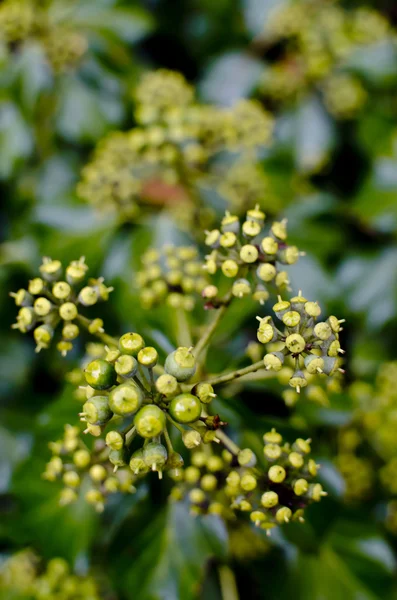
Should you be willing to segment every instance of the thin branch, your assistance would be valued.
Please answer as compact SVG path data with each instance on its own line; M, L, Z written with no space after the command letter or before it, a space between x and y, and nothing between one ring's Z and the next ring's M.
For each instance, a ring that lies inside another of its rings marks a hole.
M225 434L223 430L219 429L218 429L216 433L216 436L223 444L232 454L237 455L240 451L240 449L238 445L234 442Z
M236 581L235 576L233 572L228 565L219 565L218 568L219 580L221 591L222 600L239 600L239 596Z
M94 336L98 337L101 341L110 346L118 346L118 341L115 337L110 336L104 332L96 331L98 332L93 333ZM79 313L76 319L80 325L84 327L89 332L89 327L91 323L91 320L81 315Z
M241 369L222 375L211 380L205 382L214 386L222 383L226 383L235 379L254 372L264 367L263 359L259 361Z

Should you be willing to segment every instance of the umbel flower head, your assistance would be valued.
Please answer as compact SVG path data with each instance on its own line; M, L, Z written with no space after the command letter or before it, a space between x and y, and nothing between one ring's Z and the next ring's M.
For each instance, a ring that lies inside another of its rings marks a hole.
M164 303L175 309L181 308L189 311L194 308L197 294L200 294L208 282L199 259L198 249L194 246L187 246L175 247L170 245L164 246L161 250L149 249L142 257L143 269L136 275L136 282L140 289L140 300L143 307L149 309L156 305Z
M78 192L83 199L103 210L116 210L123 218L135 220L143 209L156 208L167 206L182 224L188 223L193 231L199 217L205 213L200 186L210 183L218 187L223 178L225 169L213 168L213 159L219 155L227 153L233 165L249 156L251 161L255 161L255 152L269 144L272 135L273 119L256 101L242 100L230 109L197 103L193 90L181 74L162 69L145 75L135 93L136 105L135 116L139 125L126 133L119 132L113 133L99 143L91 161L83 170Z
M88 600L100 600L101 594L93 577L89 575L82 576L74 574L66 560L62 558L53 558L45 565L40 557L31 550L27 549L16 553L7 558L0 567L0 591L3 599L28 598L34 600Z
M298 392L308 384L305 374L323 374L329 376L338 368L338 355L344 353L340 346L339 334L343 320L338 320L335 316L331 316L325 321L318 321L321 314L321 309L317 302L308 301L300 294L284 302L279 295L278 302L272 307L276 316L283 324L283 329L278 329L271 316L257 317L259 324L257 335L259 342L266 344L279 342L277 350L267 353L263 360L266 370L281 371L286 360L293 360L294 370L288 384Z
M366 92L360 81L346 70L347 57L362 47L391 37L392 29L383 15L371 8L361 7L354 9L347 9L335 2L314 2L310 0L303 0L274 7L266 22L263 34L269 44L284 44L284 52L278 52L276 60L267 67L263 74L262 89L265 96L277 102L291 100L301 96L309 89L318 86L318 91L323 92L325 104L331 114L340 119L353 118L362 107L366 98Z
M265 215L257 204L253 209L247 211L245 220L241 223L237 215L233 215L227 212L222 220L220 228L206 232L205 244L213 250L206 258L204 268L209 275L215 275L218 271L231 282L231 293L234 297L241 298L250 296L262 304L269 298L268 286L272 286L280 290L288 288L289 282L288 275L285 270L280 270L280 265L292 265L298 260L301 253L296 246L288 246L287 241L287 221L273 222L269 227L265 227ZM219 302L217 286L211 285L203 290L203 297L216 306Z
M190 502L193 515L206 513L217 514L227 519L233 519L237 513L246 513L255 525L268 532L277 525L296 520L303 521L304 509L312 502L320 501L322 497L328 495L323 490L321 484L313 482L319 468L310 456L310 440L297 439L292 445L284 442L282 436L273 428L263 436L264 444L263 451L265 468L260 467L253 452L248 448L241 450L235 455L227 450L223 451L222 456L197 451L192 454L192 464L185 469L171 495L175 501L187 496Z
M54 19L53 2L51 1L44 3L33 0L5 0L0 7L0 39L4 40L9 47L10 51L17 45L29 40L33 40L41 44L48 62L54 72L59 73L69 70L77 65L87 49L87 39L77 30L75 24L65 22L59 23Z
M20 330L23 334L33 330L33 336L36 343L36 352L49 347L57 327L61 328L62 339L57 344L58 350L64 355L73 348L73 341L78 337L81 326L85 327L93 334L103 332L103 322L100 318L90 321L83 316L80 311L106 300L113 288L105 286L103 278L91 279L85 284L88 268L83 257L76 261L72 261L65 269L60 261L49 258L44 258L39 270L41 275L29 281L28 289L22 289L10 294L14 299L19 310L16 323L12 327Z

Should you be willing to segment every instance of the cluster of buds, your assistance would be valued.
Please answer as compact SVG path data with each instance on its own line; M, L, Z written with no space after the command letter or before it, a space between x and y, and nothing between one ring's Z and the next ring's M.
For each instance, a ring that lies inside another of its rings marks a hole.
M13 45L22 43L28 40L35 40L41 44L48 62L54 72L59 73L73 68L77 65L87 49L87 39L71 25L63 23L56 23L51 15L53 2L38 3L34 0L5 0L0 6L0 39L4 40L12 49Z
M253 152L269 144L272 134L273 120L260 104L249 100L242 100L230 109L197 103L192 89L181 74L162 69L145 75L135 93L137 104L135 114L138 126L127 132L113 133L99 143L92 160L83 170L78 192L81 198L104 210L116 210L124 219L135 220L142 210L160 206L169 208L178 220L184 225L188 219L193 232L204 211L201 186L209 182L217 187L223 179L225 169L214 168L214 157L226 152L230 154L231 164L246 163L247 153L252 158ZM186 218L187 212L192 218Z
M258 527L268 532L277 525L295 521L303 521L304 508L313 501L317 502L326 495L320 483L311 482L317 473L318 466L309 456L311 451L310 440L297 439L292 445L284 442L282 436L273 429L263 436L264 444L263 448L265 469L257 465L257 459L253 452L247 448L233 454L227 450L223 451L222 456L214 455L209 456L203 452L197 452L192 455L192 465L186 468L179 482L174 489L171 497L176 500L188 496L193 514L201 514L205 513L218 514L227 519L232 519L238 511L249 514L250 520Z
M193 246L180 247L166 246L160 250L150 249L142 256L143 269L136 275L136 282L140 290L140 300L143 307L149 309L156 305L164 303L175 309L181 308L189 311L194 308L196 300L195 295L200 294L208 282L203 273L202 267L197 248Z
M279 265L292 265L298 260L301 253L296 246L290 246L286 244L287 236L286 220L279 222L273 222L268 231L265 227L265 215L257 204L255 208L247 211L245 221L241 224L238 217L227 212L221 223L220 229L206 231L205 244L214 250L207 256L204 268L209 275L215 275L219 270L227 279L232 280L231 293L234 297L241 298L248 296L262 304L269 298L268 286L271 285L280 290L288 288L289 282L287 271L279 269ZM218 298L219 290L215 284L205 287L201 295L216 307L222 301Z
M186 391L185 382L192 378L196 370L196 361L191 348L179 347L167 356L163 368L158 363L158 353L154 347L147 346L139 334L133 332L124 334L119 340L118 348L109 349L105 358L94 360L87 365L84 372L86 383L84 389L86 400L80 414L81 420L87 423L86 432L98 436L103 434L106 446L110 449L109 461L116 468L129 466L135 476L144 475L150 471L156 471L161 479L163 470L177 472L183 465L183 459L173 448L169 432L173 428L180 432L185 447L192 448L204 442L214 441L216 430L221 424L219 417L209 417L205 409L215 396L212 386L207 383L197 383L193 386L188 385L189 392Z
M267 97L276 101L287 101L302 95L307 89L319 84L319 91L323 91L325 103L330 113L341 119L353 117L362 106L366 98L366 93L360 82L346 71L340 71L346 58L359 48L390 37L392 30L384 16L372 9L361 7L349 11L335 3L303 1L276 7L271 11L264 30L264 37L270 45L283 44L284 52L278 52L276 60L267 67L263 75L262 90Z
M68 563L62 558L53 558L44 565L39 557L31 550L24 550L9 557L0 567L0 594L4 599L19 598L28 598L32 600L76 600L99 600L101 596L97 585L93 577L89 575L83 576L76 575L72 572Z
M281 371L286 360L294 364L294 371L289 380L289 384L298 394L302 388L307 386L306 374L323 374L329 377L337 369L343 372L338 365L338 355L345 352L340 348L339 335L343 321L331 316L325 321L317 321L321 314L321 309L317 302L308 301L300 294L287 301L283 301L280 296L277 303L272 307L276 316L284 325L283 332L278 328L270 316L258 317L259 325L257 332L257 339L263 344L271 344L278 349L266 354L263 359L264 365L267 370Z
M29 281L28 289L22 289L10 294L19 308L16 323L11 327L20 330L23 334L33 330L33 336L36 343L36 352L48 348L53 338L56 329L60 324L62 338L56 346L63 356L73 348L73 342L79 335L81 326L86 327L90 333L94 334L103 332L103 321L99 319L88 320L78 312L81 308L90 307L101 301L106 301L113 288L105 286L103 278L91 279L84 285L88 268L83 258L71 262L64 271L61 261L44 258L39 270L41 275Z
M136 490L134 486L134 475L127 469L115 470L109 459L110 451L103 440L95 440L91 449L82 441L79 428L71 425L65 425L63 438L49 444L52 456L43 473L43 478L50 482L61 481L64 486L60 494L59 502L62 506L71 504L77 500L80 492L84 495L86 502L94 506L98 512L102 512L108 496L115 493L134 493ZM89 431L94 435L98 435L101 428L89 425Z

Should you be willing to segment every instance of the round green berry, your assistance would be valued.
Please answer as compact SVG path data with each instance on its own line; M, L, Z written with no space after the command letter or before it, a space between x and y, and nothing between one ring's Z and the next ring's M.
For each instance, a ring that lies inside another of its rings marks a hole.
M103 425L107 423L113 415L113 414L109 406L109 400L107 396L94 396L83 405L83 411L82 415L85 420L89 423L93 425Z
M119 348L122 354L127 354L133 356L137 355L139 351L143 349L145 345L144 339L138 334L133 332L129 332L120 337L119 342Z
M163 469L167 461L168 456L166 448L161 444L155 442L151 442L144 447L143 452L143 458L148 468L154 471L158 471Z
M166 419L164 412L157 406L153 404L150 404L140 409L136 415L134 420L134 424L139 435L145 438L152 438L161 434L165 427Z
M172 400L169 406L169 412L173 419L179 423L187 424L198 420L201 414L201 403L199 399L191 394L185 393L177 396Z
M216 396L214 390L211 384L204 382L200 382L194 386L192 390L192 394L198 397L202 403L209 404Z
M141 448L134 452L131 457L129 464L130 468L135 475L143 474L148 472L148 467L143 457L143 449Z
M115 362L114 367L117 374L123 377L133 377L138 370L138 363L136 359L129 355L123 354L118 356Z
M174 376L167 374L162 374L156 381L156 388L158 392L167 397L171 397L177 394L179 389L179 385L177 380Z
M107 389L116 384L117 377L116 372L112 364L103 359L97 359L88 364L84 372L86 381L92 388L99 390Z
M144 397L144 395L140 387L133 381L129 381L114 388L109 395L109 406L113 413L122 416L129 416L135 414L142 404Z
M157 350L153 347L148 346L140 350L137 357L140 364L148 368L152 368L157 364L158 358L158 354Z
M193 376L196 370L196 361L191 349L184 347L179 347L179 348L167 356L164 367L167 374L173 375L180 383L186 381Z

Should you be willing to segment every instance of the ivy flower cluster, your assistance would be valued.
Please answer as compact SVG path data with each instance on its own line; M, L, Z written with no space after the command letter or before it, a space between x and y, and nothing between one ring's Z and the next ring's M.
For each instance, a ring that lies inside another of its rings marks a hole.
M54 6L54 2L42 2L35 0L5 0L0 7L0 43L3 42L11 53L16 46L31 41L36 41L41 44L48 62L55 74L74 68L78 64L87 49L87 39L71 24L60 21Z
M262 88L264 95L275 101L282 102L294 99L315 86L323 96L324 102L331 114L340 119L353 118L366 102L367 94L363 82L344 67L347 57L358 49L391 37L392 31L388 22L379 12L368 7L361 7L349 10L342 7L336 2L324 2L309 0L302 0L289 2L273 9L265 25L263 39L266 44L273 45L283 43L284 51L278 54L279 58L269 64L263 75Z
M108 300L112 288L105 285L103 278L91 279L84 285L88 269L83 257L70 263L65 269L60 261L45 257L40 268L40 276L31 280L27 288L10 294L19 308L16 322L12 327L23 333L33 330L33 336L36 343L36 352L49 347L56 329L60 325L62 338L56 345L63 356L73 348L73 342L79 335L81 327L88 329L91 334L103 333L103 321L99 319L89 320L78 311L85 308L93 306L99 302Z
M283 330L278 329L271 316L257 317L259 324L257 332L257 339L263 344L277 344L277 349L265 355L263 360L266 370L280 371L283 367L285 360L293 363L295 369L289 380L289 385L298 393L308 384L306 374L323 374L329 376L337 369L344 372L338 365L338 356L344 353L340 346L339 335L343 321L332 315L326 321L317 321L321 314L321 309L317 302L309 301L300 294L284 302L279 295L278 301L273 307L274 314L283 324Z
M395 385L397 373L397 362L392 362L383 364L378 372L375 385L360 381L353 383L349 389L349 393L354 403L354 408L352 421L338 433L338 455L335 461L345 481L346 486L345 495L349 502L356 503L371 498L374 490L377 485L383 490L384 498L387 503L385 521L387 527L392 533L397 534L397 514L395 509L397 501L397 445L395 433L397 424L397 394Z
M110 450L103 440L96 440L91 449L82 441L80 427L65 425L63 438L49 444L52 456L43 473L43 478L51 482L59 480L64 486L60 494L59 502L61 506L70 504L78 500L80 490L88 504L93 505L98 512L102 512L109 495L116 493L135 493L136 489L134 486L135 478L129 469L115 469L109 459ZM101 434L101 428L88 422L86 431L97 437Z
M287 221L273 222L269 228L265 228L265 215L257 204L255 208L247 211L245 221L241 223L239 217L227 211L221 222L220 229L215 229L206 232L205 244L213 250L206 257L204 268L210 276L214 276L218 271L229 280L233 282L229 293L236 298L250 296L262 305L270 296L267 286L272 286L280 291L288 288L290 282L286 270L280 270L279 265L291 265L297 262L301 253L298 248L287 244ZM221 304L222 300L219 296L219 288L215 285L211 285L203 289L203 297L215 306Z
M208 283L207 277L203 271L197 246L187 246L175 247L170 245L164 247L160 250L150 249L143 255L141 260L143 268L136 276L136 283L140 291L140 300L143 307L149 309L157 305L164 303L175 309L182 309L190 311L194 308L197 294L201 293Z
M320 483L312 483L313 478L317 475L318 466L310 456L310 440L297 439L292 445L284 442L282 436L273 428L264 435L263 460L264 468L257 463L257 458L249 448L243 449L234 454L227 450L223 451L222 456L197 451L192 454L192 465L186 468L181 479L172 492L172 498L177 500L187 495L193 514L218 514L227 519L234 519L236 512L247 513L254 525L268 532L277 525L296 520L302 522L305 507L312 502L320 501L322 497L327 495Z
M224 169L212 167L213 159L227 153L233 165L249 156L251 161L255 161L257 151L270 143L274 119L257 102L248 100L240 100L233 108L222 108L197 102L193 89L179 73L161 69L144 76L135 93L136 104L135 117L138 125L129 131L113 133L99 143L91 161L83 170L78 192L81 198L104 210L116 210L125 219L135 220L144 208L166 206L173 211L180 224L187 221L191 227L201 217L203 204L201 192L203 185L210 184L222 188ZM227 169L231 166L228 160Z
M99 600L101 596L96 582L93 577L89 575L83 576L75 575L70 568L68 563L62 558L53 558L46 564L31 550L24 550L11 555L0 567L0 592L2 598L28 598L32 600L86 600Z
M315 475L314 463L302 458L311 451L309 443L298 439L290 448L274 430L265 436L266 473L261 473L252 450L242 450L226 435L221 417L211 409L218 388L263 368L279 373L284 363L293 362L295 370L287 381L298 393L306 384L304 369L313 378L323 374L330 375L337 367L337 357L340 351L338 336L341 322L334 317L317 322L321 311L317 303L307 301L301 294L290 301L279 300L273 308L276 316L284 323L284 331L278 329L271 317L259 318L258 339L261 344L281 345L253 364L212 377L208 375L204 364L207 348L221 319L234 297L217 309L194 346L179 346L162 361L156 348L147 344L138 332L129 332L116 339L104 332L102 319L91 320L79 314L77 305L88 306L107 299L110 291L101 279L91 280L84 286L87 267L83 259L70 263L63 273L61 262L45 258L40 268L41 277L32 280L27 288L13 295L19 310L16 327L24 333L31 329L40 348L49 346L58 322L63 322L63 339L57 347L67 352L65 327L76 327L75 336L80 325L99 339L99 343L90 344L84 363L84 385L81 385L81 372L75 369L68 380L79 386L78 399L83 403L79 415L85 426L84 433L93 435L92 444L82 442L79 427L67 425L62 438L50 444L52 456L42 477L50 481L61 480L64 486L60 498L61 505L74 502L80 494L99 511L103 511L108 495L118 492L133 493L141 478L155 471L161 479L165 470L176 481L187 481L190 466L183 472L184 459L174 448L176 438L189 450L204 449L194 456L211 455L207 467L213 477L207 477L208 491L219 491L218 482L228 491L230 510L249 510L266 529L301 515L299 511L311 499L321 498L322 489L308 480ZM171 272L184 273L183 282L200 278L196 250L184 246L165 253ZM255 207L241 228L246 232L263 228L264 214ZM272 224L272 236L264 237L278 245L280 259L290 247L281 247L285 223ZM278 493L277 509L265 514L262 496L268 492ZM158 253L149 252L145 272L158 276ZM228 214L225 219L234 226L221 232L219 236L240 231L238 219ZM222 456L212 455L211 443L222 444L227 450ZM190 331L190 322L186 318L187 337L193 340L197 330ZM218 471L224 472L226 463L230 473L216 481ZM181 310L180 303L169 303L177 312ZM176 280L164 278L166 282L176 284ZM190 286L178 290L186 293ZM44 339L41 330L50 335ZM199 491L191 497L199 499ZM205 500L196 500L200 507ZM282 492L286 485L290 492Z

